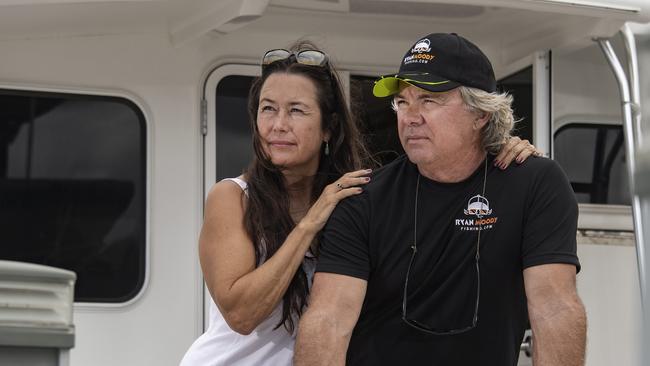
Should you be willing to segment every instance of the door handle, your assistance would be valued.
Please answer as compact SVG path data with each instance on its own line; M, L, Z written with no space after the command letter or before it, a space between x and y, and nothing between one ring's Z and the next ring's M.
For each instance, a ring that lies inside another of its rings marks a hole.
M533 347L533 343L532 336L530 335L526 335L520 347L520 351L523 351L527 357L532 357Z

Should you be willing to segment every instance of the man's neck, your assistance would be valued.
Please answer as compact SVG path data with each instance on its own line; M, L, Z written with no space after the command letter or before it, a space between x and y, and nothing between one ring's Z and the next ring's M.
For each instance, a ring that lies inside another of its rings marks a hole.
M425 177L438 182L445 183L454 183L463 181L473 174L487 156L486 152L478 148L462 152L450 158L442 158L427 164L418 164L418 171Z

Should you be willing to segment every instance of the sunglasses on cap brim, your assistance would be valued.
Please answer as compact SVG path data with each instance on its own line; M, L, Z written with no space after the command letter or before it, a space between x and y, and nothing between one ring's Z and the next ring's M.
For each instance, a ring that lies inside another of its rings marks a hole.
M264 68L278 61L281 61L289 59L295 59L295 62L305 65L321 67L326 65L328 58L326 54L317 50L303 50L296 53L283 49L275 49L273 50L267 51L263 57L261 65Z

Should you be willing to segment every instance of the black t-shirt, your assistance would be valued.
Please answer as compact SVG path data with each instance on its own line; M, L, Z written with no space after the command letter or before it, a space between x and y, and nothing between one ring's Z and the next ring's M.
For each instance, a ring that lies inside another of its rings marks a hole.
M574 264L579 271L576 247L577 203L566 177L557 164L549 159L531 157L520 165L513 165L503 172L492 165L493 157L488 156L487 174L483 163L466 181L448 184L436 182L421 176L418 195L417 252L409 278L408 297L408 317L435 329L460 329L472 324L475 309L477 276L475 261L477 238L480 224L480 295L477 327L461 334L449 335L431 335L411 327L402 320L402 303L405 278L414 240L415 193L418 176L417 167L404 157L376 171L363 194L349 198L339 203L323 231L317 272L337 273L368 280L367 292L360 316L352 336L347 355L348 365L516 365L520 346L527 321L527 310L522 269L540 264L555 263ZM484 175L486 183L484 198L483 192Z

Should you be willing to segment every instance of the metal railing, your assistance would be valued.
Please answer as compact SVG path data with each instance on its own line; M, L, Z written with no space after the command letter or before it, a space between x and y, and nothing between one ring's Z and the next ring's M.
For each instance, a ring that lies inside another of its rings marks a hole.
M625 25L621 32L628 62L627 75L608 39L594 39L599 45L613 71L619 87L623 120L623 128L625 139L625 148L632 205L641 298L642 319L644 324L643 329L643 339L641 344L646 344L650 339L650 289L648 281L648 265L650 261L650 255L647 246L645 229L642 222L649 222L648 212L643 210L644 202L650 199L648 194L642 195L641 189L637 175L638 171L637 156L639 148L643 143L643 138L641 124L641 104L637 55L635 37L628 25ZM641 365L650 365L650 351L645 347L641 347L642 352L641 359Z

